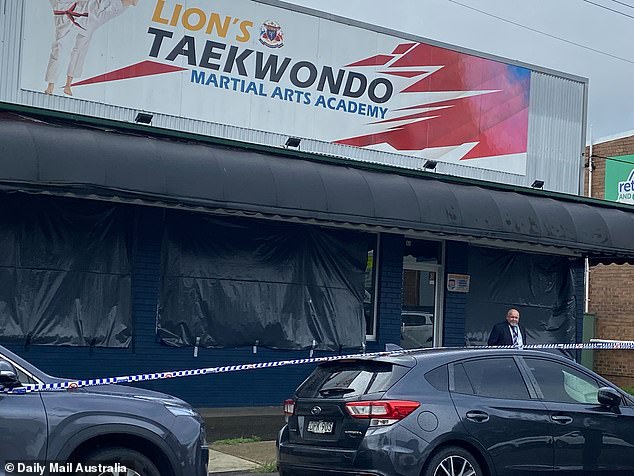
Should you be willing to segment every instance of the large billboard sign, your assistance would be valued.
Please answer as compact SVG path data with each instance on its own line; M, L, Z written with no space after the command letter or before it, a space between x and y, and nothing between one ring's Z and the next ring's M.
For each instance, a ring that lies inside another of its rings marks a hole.
M614 201L622 203L634 204L634 155L613 157L606 160L605 177L605 192L604 196L606 200Z
M526 165L530 76L530 69L402 38L308 14L248 0L26 0L23 20L20 83L22 89L251 129L486 168L525 175Z

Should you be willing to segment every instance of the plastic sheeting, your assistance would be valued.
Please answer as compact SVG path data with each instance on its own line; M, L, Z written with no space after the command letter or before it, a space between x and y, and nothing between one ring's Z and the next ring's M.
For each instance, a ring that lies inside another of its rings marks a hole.
M364 282L368 245L376 237L350 231L326 230L311 226L247 220L224 219L167 212L163 243L163 268L159 312L159 334L164 343L175 346L231 347L257 345L281 349L297 349L312 348L330 350L361 347L365 336L365 323L363 306Z
M73 200L35 197L1 195L0 200L0 334L3 339L22 341L31 344L113 347L127 347L131 341L132 327L130 308L131 287L127 240L127 213L121 207Z
M515 308L520 311L520 324L526 328L528 343L545 343L574 342L576 333L576 318L575 311L576 301L572 267L567 257L538 255L473 247L469 249L468 269L471 277L470 290L467 297L465 323L466 341L467 345L485 345L493 325L504 320L508 309Z

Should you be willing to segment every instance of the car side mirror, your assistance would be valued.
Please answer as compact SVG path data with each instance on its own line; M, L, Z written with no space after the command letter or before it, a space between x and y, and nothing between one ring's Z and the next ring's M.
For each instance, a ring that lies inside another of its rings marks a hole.
M13 365L9 362L5 360L0 360L0 386L7 388L13 388L21 385L18 376L17 371Z
M620 405L622 401L621 395L614 389L610 387L601 387L598 391L598 400L601 405L612 407L616 407Z

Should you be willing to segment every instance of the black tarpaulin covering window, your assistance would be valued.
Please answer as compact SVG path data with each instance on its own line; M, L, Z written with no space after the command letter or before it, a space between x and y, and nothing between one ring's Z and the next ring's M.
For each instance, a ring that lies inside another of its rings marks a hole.
M485 345L492 327L495 323L504 321L508 308L517 308L520 313L520 324L526 327L528 343L551 343L574 342L576 331L575 308L576 304L573 272L570 261L565 257L540 255L472 247L469 252L468 267L471 278L466 307L465 328L467 343L473 345Z
M376 237L350 231L328 230L302 225L206 217L167 212L163 245L163 267L159 314L159 335L165 343L176 346L195 345L198 337L201 347L232 347L258 344L267 347L283 349L299 349L312 347L315 340L317 349L332 350L362 346L365 333L365 324L363 308L364 278L369 240Z
M132 329L130 309L131 293L130 271L127 246L127 224L126 211L111 205L83 201L37 197L2 195L0 199L0 326L2 338L34 344L113 347L127 347L131 341Z

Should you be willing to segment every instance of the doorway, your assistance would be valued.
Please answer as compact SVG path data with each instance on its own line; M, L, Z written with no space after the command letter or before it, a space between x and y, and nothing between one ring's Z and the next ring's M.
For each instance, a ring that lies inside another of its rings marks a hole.
M442 263L443 247L440 242L425 241L406 238L403 261L402 303L401 310L401 339L400 346L405 349L420 348L428 348L440 346L442 342L442 314L443 268Z

